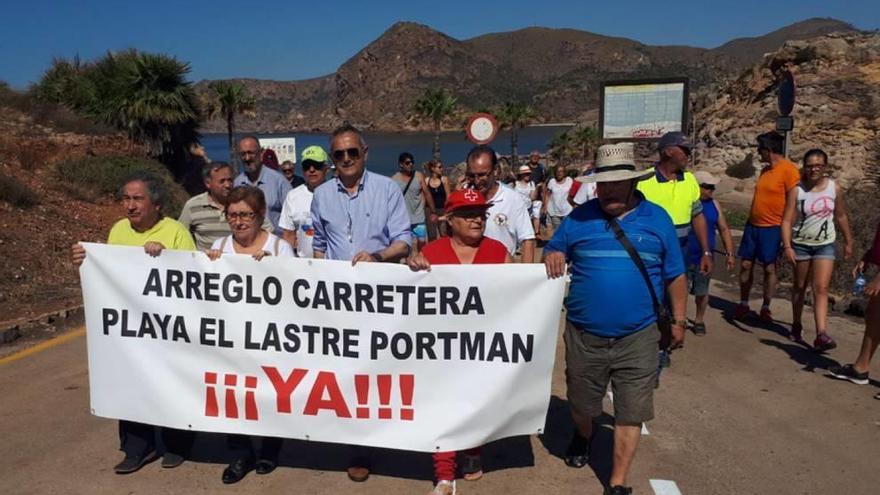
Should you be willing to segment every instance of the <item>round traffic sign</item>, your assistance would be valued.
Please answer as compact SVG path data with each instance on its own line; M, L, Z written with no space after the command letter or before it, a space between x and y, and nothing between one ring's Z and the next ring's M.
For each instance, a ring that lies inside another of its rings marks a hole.
M470 141L476 144L486 144L492 141L497 135L499 128L497 121L494 116L486 113L476 113L469 118L466 127L467 136Z

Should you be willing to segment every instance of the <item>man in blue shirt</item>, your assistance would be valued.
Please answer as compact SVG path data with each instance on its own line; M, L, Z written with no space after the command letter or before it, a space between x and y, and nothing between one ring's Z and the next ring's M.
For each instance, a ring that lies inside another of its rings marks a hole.
M351 125L345 124L332 133L330 142L331 158L336 166L336 177L315 188L311 206L312 223L314 230L313 245L314 257L338 260L350 260L354 266L357 262L397 262L408 255L412 241L410 218L400 187L388 177L365 171L368 148L360 131ZM355 446L348 470L348 476L352 481L361 482L368 480L370 472L370 449Z
M641 424L653 418L653 389L658 366L659 335L651 293L639 269L615 235L608 219L614 218L643 261L655 293L661 298L667 287L673 308L672 335L666 337L674 348L684 340L686 288L684 263L676 232L669 215L659 206L646 200L635 187L647 175L636 168L632 143L599 147L595 173L577 180L597 183L597 197L573 210L544 249L547 274L553 278L565 275L567 264L571 265L571 283L566 301L567 325L565 336L568 398L577 429L566 454L565 463L573 468L587 465L592 419L602 414L602 401L610 380L613 389L615 418L614 465L606 494L623 495L631 493L631 488L625 486L627 474L639 441Z
M334 131L331 137L331 157L336 166L336 176L315 189L311 207L312 220L314 228L313 248L315 257L339 260L351 260L353 265L359 262L396 262L407 256L412 242L410 218L400 189L390 178L364 170L368 149L359 130L349 125L344 125Z
M239 142L239 152L242 164L244 168L234 182L234 186L249 185L260 188L265 196L267 208L267 215L273 226L273 233L279 237L283 236L283 229L279 227L279 220L285 198L292 188L287 179L280 173L262 165L261 160L261 149L258 139L253 136L245 136Z

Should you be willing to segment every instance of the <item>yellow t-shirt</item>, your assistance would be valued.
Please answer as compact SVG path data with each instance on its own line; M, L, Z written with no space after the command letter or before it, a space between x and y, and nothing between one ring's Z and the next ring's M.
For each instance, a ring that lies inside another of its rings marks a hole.
M669 215L675 225L678 237L686 237L689 232L692 218L703 210L700 201L700 187L694 175L688 171L681 172L680 177L673 180L667 180L654 169L651 169L654 173L650 178L639 182L637 187L644 195L646 199L662 207Z
M144 232L138 232L133 229L128 219L124 218L116 222L111 229L106 244L115 245L142 247L148 242L159 242L167 249L194 251L196 247L189 231L180 222L165 216L151 228Z

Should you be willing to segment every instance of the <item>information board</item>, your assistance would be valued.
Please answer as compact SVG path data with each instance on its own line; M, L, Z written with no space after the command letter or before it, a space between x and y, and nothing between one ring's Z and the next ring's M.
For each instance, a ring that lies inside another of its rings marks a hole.
M656 140L669 131L684 131L687 116L688 82L686 78L622 81L604 82L601 87L600 104L600 127L603 139L616 140Z
M296 148L296 142L295 137L285 137L283 138L259 138L259 141L262 148L267 149L272 149L275 153L280 163L287 161L297 163Z

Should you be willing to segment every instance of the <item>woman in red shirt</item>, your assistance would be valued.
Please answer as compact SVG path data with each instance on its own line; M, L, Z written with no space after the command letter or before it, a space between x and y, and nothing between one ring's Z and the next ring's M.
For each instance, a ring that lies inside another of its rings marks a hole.
M469 189L459 189L450 194L446 201L445 210L451 236L438 239L425 245L421 252L407 259L407 264L414 270L430 270L431 265L446 264L482 264L511 263L512 259L504 245L496 240L484 236L487 211L490 206L480 192ZM456 460L457 452L440 452L433 454L435 485L429 495L454 495L456 491L455 482ZM482 477L482 470L479 447L464 452L464 479L473 481Z
M855 362L841 366L829 366L828 371L829 375L835 378L847 380L860 385L869 384L869 370L870 362L880 343L880 271L871 278L864 288L864 294L869 298L865 316L865 331L859 354ZM880 224L878 226L872 246L853 270L853 276L856 277L862 273L866 265L880 266ZM880 400L880 392L873 397Z

